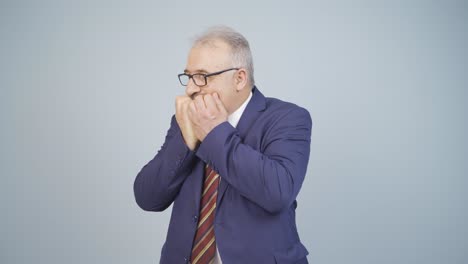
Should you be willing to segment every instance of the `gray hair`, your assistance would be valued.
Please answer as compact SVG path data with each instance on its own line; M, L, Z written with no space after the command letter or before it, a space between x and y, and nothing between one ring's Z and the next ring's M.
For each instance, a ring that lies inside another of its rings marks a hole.
M196 37L193 42L193 47L200 45L211 44L216 40L220 40L228 44L231 48L231 54L232 60L234 64L233 67L241 67L247 69L248 78L251 85L254 85L254 74L253 61L251 52L249 44L245 37L233 29L229 27L225 26L216 26L208 29L204 32Z

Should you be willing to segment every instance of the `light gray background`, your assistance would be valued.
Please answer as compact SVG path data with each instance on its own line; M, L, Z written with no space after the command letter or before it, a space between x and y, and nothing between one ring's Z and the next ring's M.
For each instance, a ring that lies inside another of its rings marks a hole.
M0 263L157 263L166 233L170 212L150 213L140 210L134 201L132 183L140 168L150 160L162 144L172 114L174 97L183 92L175 76L184 69L191 37L211 25L226 24L243 33L250 41L254 57L257 84L264 94L296 103L308 109L314 122L309 170L298 200L297 223L302 240L310 252L309 262L328 264L353 263L468 263L467 163L468 5L465 1L240 1L105 1L4 1L0 3L1 173L0 196Z

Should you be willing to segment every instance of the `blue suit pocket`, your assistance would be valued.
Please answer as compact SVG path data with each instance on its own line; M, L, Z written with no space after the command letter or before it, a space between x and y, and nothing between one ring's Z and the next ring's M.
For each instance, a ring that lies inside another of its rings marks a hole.
M306 257L309 253L305 247L304 247L300 241L299 241L289 248L283 250L279 250L274 253L274 256L277 264L289 264L308 263Z

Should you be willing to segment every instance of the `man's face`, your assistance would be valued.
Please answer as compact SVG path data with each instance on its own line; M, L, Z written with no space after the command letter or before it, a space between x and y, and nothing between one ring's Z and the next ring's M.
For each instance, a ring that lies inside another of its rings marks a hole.
M198 73L207 74L227 69L233 67L230 56L230 47L225 43L221 41L215 41L212 43L203 45L199 45L192 48L189 54L185 73L192 74ZM233 106L236 101L235 70L233 70L218 75L207 77L207 85L200 87L195 85L192 79L191 79L186 87L186 94L191 97L194 98L199 95L211 94L215 92L218 94L229 114L230 114L234 111Z

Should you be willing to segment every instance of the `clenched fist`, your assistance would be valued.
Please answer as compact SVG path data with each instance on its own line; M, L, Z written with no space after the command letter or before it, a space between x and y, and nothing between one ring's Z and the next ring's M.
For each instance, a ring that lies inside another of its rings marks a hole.
M189 109L189 106L192 101L189 96L176 96L176 119L179 126L181 130L185 143L192 152L196 148L200 141L196 136L193 128L193 124L189 117L188 113Z

